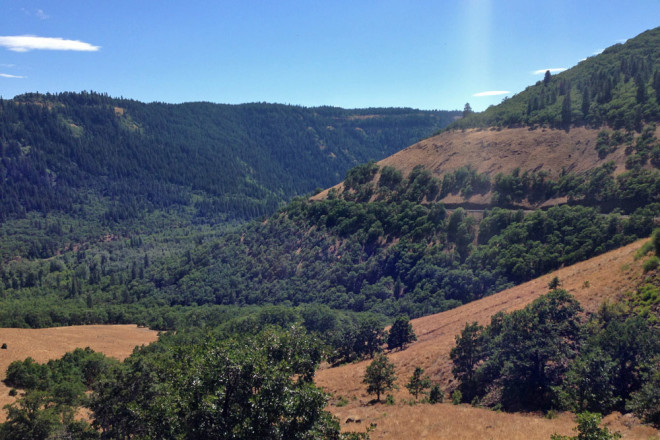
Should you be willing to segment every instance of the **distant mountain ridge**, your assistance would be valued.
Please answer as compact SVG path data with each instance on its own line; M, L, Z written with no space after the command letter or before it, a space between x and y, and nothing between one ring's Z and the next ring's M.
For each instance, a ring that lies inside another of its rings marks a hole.
M192 206L198 216L220 219L249 218L269 213L291 198L338 182L346 170L359 163L384 157L438 130L454 120L458 112L403 109L368 109L348 110L330 107L308 108L275 104L222 105L203 102L182 104L144 103L132 100L111 98L103 93L22 94L11 100L0 100L0 174L3 184L0 190L1 217L5 218L31 211L47 212L54 209L70 211L91 194L105 198L107 220L119 220L136 216L145 209L159 209L174 206Z

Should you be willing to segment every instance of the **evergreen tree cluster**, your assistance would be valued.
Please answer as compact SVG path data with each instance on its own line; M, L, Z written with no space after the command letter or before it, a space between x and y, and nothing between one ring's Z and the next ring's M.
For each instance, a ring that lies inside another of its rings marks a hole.
M457 112L421 111L410 109L368 109L348 110L330 107L309 108L271 104L221 105L201 102L176 105L157 103L146 104L131 100L111 98L104 94L84 93L28 94L0 102L0 221L22 216L31 211L45 213L58 210L87 217L81 206L99 200L103 207L99 220L114 223L141 216L144 211L182 206L190 207L202 218L247 219L271 213L281 204L294 196L336 184L347 170L356 164L385 157L427 136L448 124Z

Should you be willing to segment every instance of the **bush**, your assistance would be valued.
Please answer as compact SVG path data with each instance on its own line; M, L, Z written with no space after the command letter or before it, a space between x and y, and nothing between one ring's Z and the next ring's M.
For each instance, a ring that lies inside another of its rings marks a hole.
M461 391L457 389L458 390L454 390L451 395L452 401L453 404L456 405L460 404L462 401L463 396Z
M3 343L1 347L0 345L0 349L7 349L7 344L5 343Z
M654 256L649 259L649 260L645 261L643 265L643 269L645 273L654 270L658 269L659 266L660 268L660 259L658 256Z
M620 439L621 435L617 432L611 433L607 427L600 428L599 425L601 421L601 414L585 412L577 415L578 425L575 429L579 435L571 437L554 434L551 436L551 440L613 440Z
M431 404L442 403L444 399L444 393L440 386L438 384L434 384L431 389L429 393L429 401Z

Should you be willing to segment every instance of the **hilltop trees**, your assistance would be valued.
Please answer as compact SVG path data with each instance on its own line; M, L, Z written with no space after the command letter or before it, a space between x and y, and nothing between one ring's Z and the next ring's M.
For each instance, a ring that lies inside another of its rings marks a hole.
M490 107L484 112L470 115L455 122L450 128L486 127L491 126L549 126L557 128L568 128L572 125L584 125L595 127L604 125L629 131L640 131L646 123L658 121L660 116L660 49L660 28L655 28L641 34L623 44L618 44L606 49L599 55L586 59L573 68L553 76L548 69L545 73L543 79L499 105Z
M462 114L463 117L466 117L473 113L473 111L469 103L466 103Z

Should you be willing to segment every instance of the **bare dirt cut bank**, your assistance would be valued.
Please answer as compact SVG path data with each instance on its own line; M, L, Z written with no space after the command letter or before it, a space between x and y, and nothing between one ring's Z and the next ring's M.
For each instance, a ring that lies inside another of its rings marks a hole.
M553 432L571 436L575 424L573 415L567 413L553 419L546 419L540 415L499 413L465 405L455 406L450 403L408 405L412 397L404 387L416 366L420 367L445 389L452 388L451 362L448 355L455 342L455 338L468 322L476 321L483 325L489 323L491 316L500 311L508 312L522 308L548 291L548 283L556 275L562 283L562 287L578 299L587 313L596 311L605 300L613 300L638 285L642 278L642 260L634 261L634 254L646 240L640 240L629 245L577 264L563 268L534 280L457 308L411 321L418 340L403 351L389 353L388 357L395 365L399 388L394 394L396 405L367 404L374 397L368 395L362 380L369 360L333 368L323 368L316 374L316 383L334 396L327 408L339 418L344 429L362 431L373 422L378 425L371 435L372 440L384 440L406 438L429 439L548 439ZM610 428L621 432L626 439L660 439L660 431L641 425L630 417L613 414L604 419ZM360 418L361 424L344 423L348 418ZM336 405L340 398L349 402L341 407Z
M42 363L62 357L66 353L76 349L88 347L107 356L122 360L131 354L136 346L146 345L157 340L158 332L133 325L90 325L88 326L75 326L38 329L0 328L0 344L7 343L7 348L0 351L0 378L4 379L8 367L11 362L31 357L36 361ZM5 420L6 414L2 407L14 401L13 397L9 396L9 389L4 383L0 381L0 423Z

